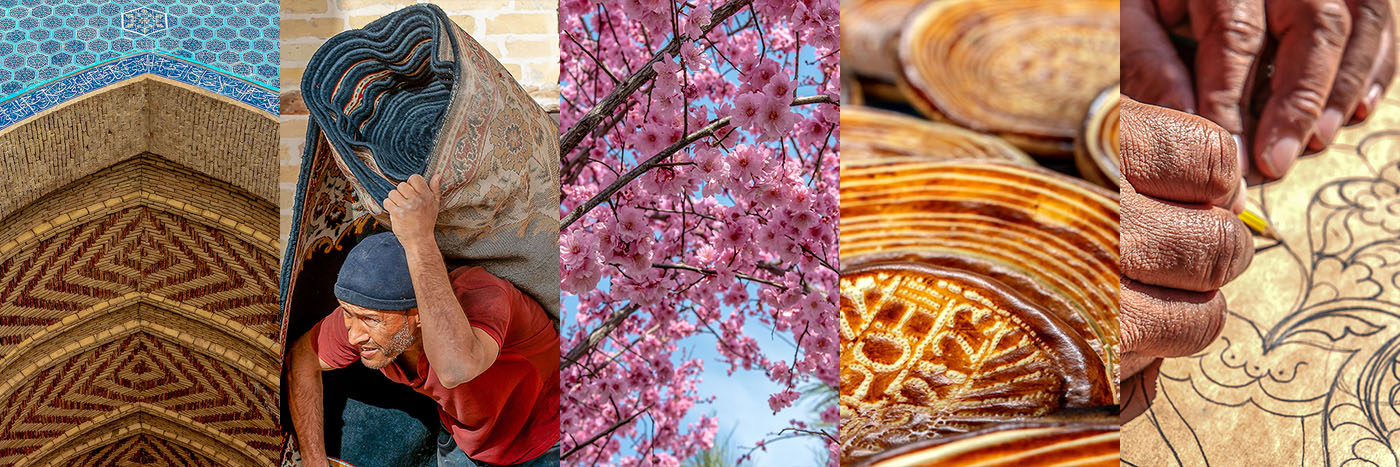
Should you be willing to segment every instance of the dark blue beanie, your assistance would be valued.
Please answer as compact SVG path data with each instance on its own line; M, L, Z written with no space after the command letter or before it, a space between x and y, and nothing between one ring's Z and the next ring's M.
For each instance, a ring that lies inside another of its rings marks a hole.
M334 290L337 299L350 304L374 310L389 311L401 311L417 307L416 299L404 249L392 232L386 232L368 236L352 248L340 269Z

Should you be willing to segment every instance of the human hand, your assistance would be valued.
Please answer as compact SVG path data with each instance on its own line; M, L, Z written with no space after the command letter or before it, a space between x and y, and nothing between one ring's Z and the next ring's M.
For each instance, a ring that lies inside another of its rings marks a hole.
M406 249L424 240L432 239L439 208L442 179L441 175L434 176L431 184L419 174L414 174L406 181L401 183L387 195L383 203L384 208L389 213L391 229Z
M1319 150L1331 142L1343 124L1358 122L1371 115L1394 74L1395 64L1391 12L1388 0L1127 0L1123 12L1123 46L1123 93L1145 102L1199 114L1252 144L1248 154L1241 152L1241 162L1247 172L1272 180L1283 176L1306 147ZM1251 73L1269 81L1270 98L1258 104L1263 108L1252 134L1246 135L1244 109ZM1186 24L1199 43L1191 76L1169 40L1166 31ZM1278 48L1268 57L1259 57L1266 38L1277 40ZM1257 69L1262 62L1273 62L1272 77Z
M1251 261L1253 249L1250 233L1236 215L1242 207L1242 185L1233 137L1222 128L1202 118L1161 107L1145 105L1124 96L1121 109L1122 152L1120 264L1121 284L1121 374L1123 387L1155 384L1155 369L1161 358L1184 356L1200 351L1216 338L1224 322L1225 298L1217 290L1241 274ZM1140 413L1147 406L1125 391L1124 420Z

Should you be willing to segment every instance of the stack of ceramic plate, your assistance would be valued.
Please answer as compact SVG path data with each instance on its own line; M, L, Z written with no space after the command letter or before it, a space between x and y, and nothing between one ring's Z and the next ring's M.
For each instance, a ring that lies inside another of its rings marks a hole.
M1095 97L1106 87L1118 82L1119 54L1119 2L1115 0L1076 0L1054 1L1024 0L854 0L842 3L843 67L850 68L853 100L865 102L895 101L912 106L928 118L1000 137L1034 155L1063 158L1075 154L1076 136Z
M897 62L893 48L901 27L911 14L930 0L859 0L842 2L841 11L841 32L842 68L872 79L893 83L896 79Z
M1076 139L1075 161L1080 174L1086 178L1102 186L1116 188L1121 171L1119 128L1120 87L1116 84L1104 90L1092 103Z
M1022 151L998 138L951 125L927 121L894 112L856 106L847 106L841 110L841 145L842 159L846 161L860 161L890 159L957 160L1002 160L1030 166L1035 165L1034 161Z
M1119 4L1117 0L1021 1L993 0L949 0L931 2L916 12L905 25L896 43L900 83L911 103L930 118L943 119L974 130L999 135L1029 152L1051 156L1067 156L1073 153L1073 139L1090 104L1101 90L1117 81L1119 65Z

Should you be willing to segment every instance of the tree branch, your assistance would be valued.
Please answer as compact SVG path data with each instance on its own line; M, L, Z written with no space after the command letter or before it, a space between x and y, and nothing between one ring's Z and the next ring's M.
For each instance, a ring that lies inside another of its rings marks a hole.
M652 406L649 405L628 417L615 423L608 428L591 437L585 442L574 447L559 457L562 459L567 458L572 454L596 441L600 438L609 434L621 427L629 423L637 417L644 413L648 412Z
M621 190L624 186L656 166L671 155L692 143L712 134L719 129L729 124L731 117L724 117L715 120L703 128L670 145L625 174L619 177L610 185L593 197L574 209L560 224L560 231L564 231L574 222ZM831 98L825 95L818 95L795 99L791 105L794 106L827 103L835 103Z
M647 63L632 74L592 109L585 113L560 139L560 153L561 157L571 153L582 139L607 116L613 114L616 107L622 104L632 94L642 87L644 83L654 78L656 73L651 65L660 61L666 55L677 56L684 40L699 39L676 36L666 46L655 53ZM731 0L714 10L708 25L701 29L702 37L753 0Z
M561 372L573 365L586 353L595 347L602 341L628 317L641 307L634 303L615 311L605 319L602 325L590 332L584 342L576 346L567 353L561 366Z
M716 271L680 263L667 264L659 263L653 263L653 267L664 269L672 269L685 270L704 274L708 276L717 275ZM735 277L739 279L756 282L778 288L786 291L786 287L777 283L742 273L735 272Z

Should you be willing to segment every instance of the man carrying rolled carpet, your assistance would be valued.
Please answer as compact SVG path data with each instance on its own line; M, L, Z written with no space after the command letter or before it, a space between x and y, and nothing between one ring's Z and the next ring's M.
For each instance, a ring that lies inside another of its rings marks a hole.
M390 192L382 205L388 213L393 232L368 236L353 248L341 268L333 291L341 306L296 341L288 355L290 407L304 466L328 466L325 447L321 372L346 367L358 360L395 382L409 386L437 402L442 428L438 438L438 466L466 467L500 465L559 466L559 335L540 305L511 284L477 267L462 267L449 272L434 237L434 222L438 213L441 180L436 176L430 185L421 175L414 175Z

